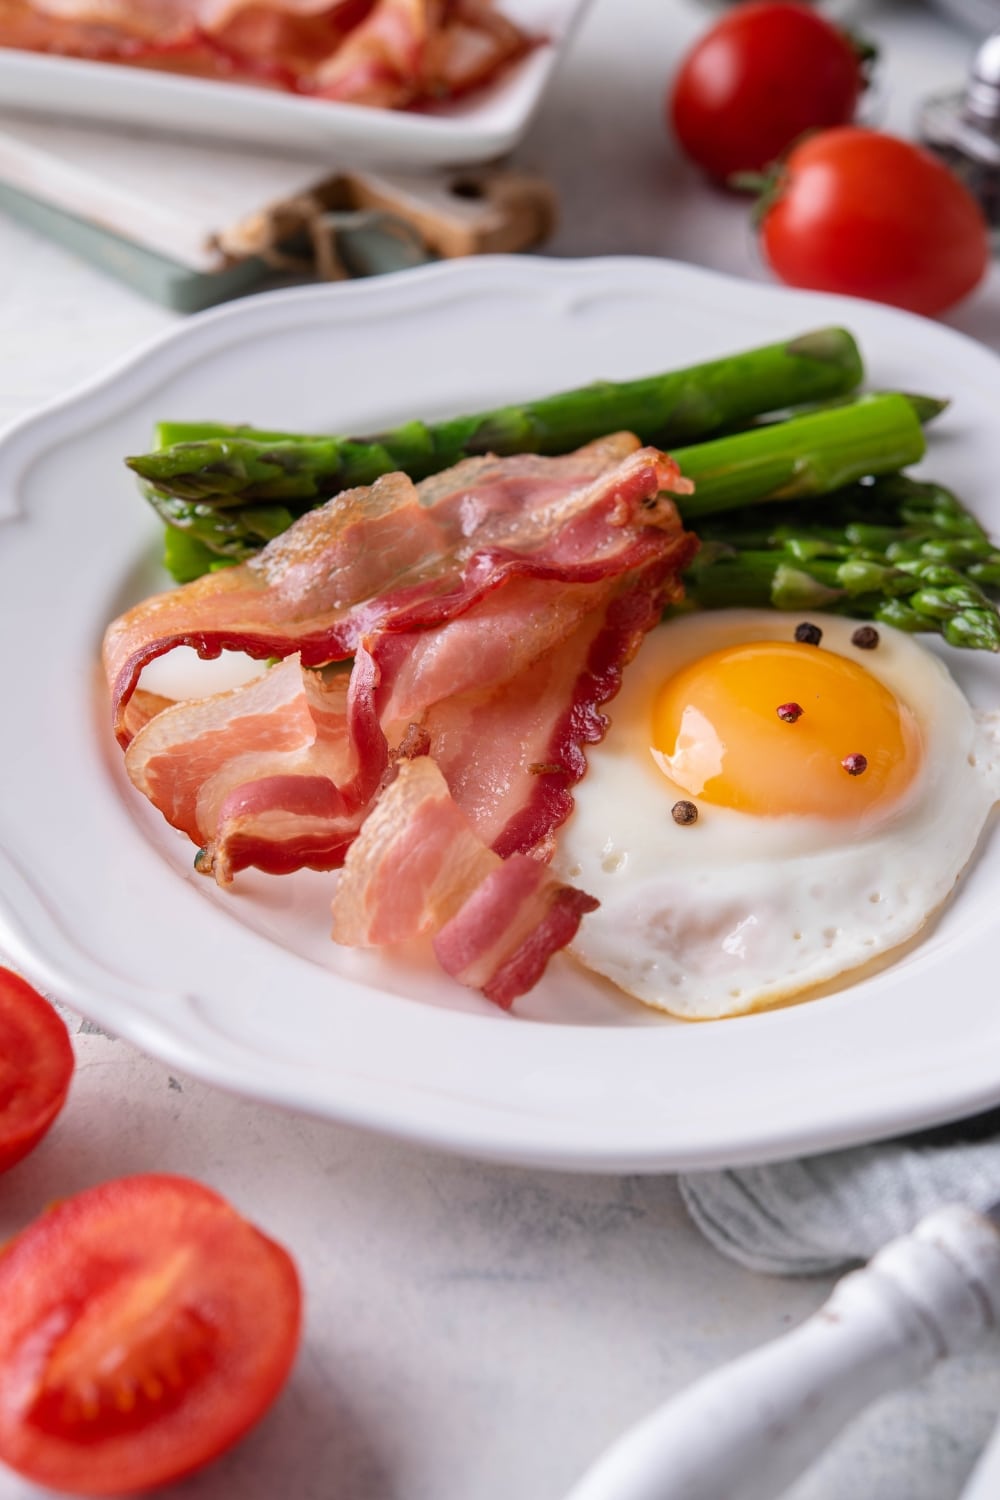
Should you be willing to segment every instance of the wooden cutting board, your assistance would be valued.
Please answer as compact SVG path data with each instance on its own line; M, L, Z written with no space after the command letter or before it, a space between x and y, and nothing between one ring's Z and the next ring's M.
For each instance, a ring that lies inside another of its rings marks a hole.
M324 168L310 160L166 138L133 130L128 133L0 112L0 207L151 297L181 311L193 311L245 291L273 271L328 278L377 274L436 258L522 250L542 242L551 231L555 216L554 193L542 179L494 165L428 175L376 174Z

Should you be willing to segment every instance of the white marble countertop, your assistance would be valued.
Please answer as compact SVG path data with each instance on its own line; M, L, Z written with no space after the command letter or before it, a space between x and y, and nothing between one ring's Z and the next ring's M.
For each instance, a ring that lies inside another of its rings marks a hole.
M672 1179L572 1176L469 1163L258 1106L193 1083L71 1016L79 1066L68 1105L44 1146L2 1181L0 1238L13 1233L52 1200L113 1176L156 1168L192 1175L215 1187L290 1249L302 1269L308 1298L304 1347L289 1386L268 1418L232 1455L164 1496L201 1500L512 1500L557 1500L604 1444L660 1398L809 1314L829 1289L827 1280L788 1281L750 1275L719 1257L690 1227ZM673 256L761 279L743 204L709 190L675 155L660 122L663 89L682 50L713 13L693 0L596 0L517 159L548 174L560 194L563 218L547 250L567 255L625 252ZM65 391L173 322L174 316L0 217L0 425ZM863 1418L792 1492L795 1500L947 1500L958 1493L1000 1407L1000 1360L990 1352L949 1365L923 1386L885 1401ZM886 51L880 119L909 134L917 98L961 80L973 42L927 9L886 0L853 12ZM983 288L948 321L1000 349L1000 281L995 267ZM0 1470L0 1500L25 1500L39 1492Z

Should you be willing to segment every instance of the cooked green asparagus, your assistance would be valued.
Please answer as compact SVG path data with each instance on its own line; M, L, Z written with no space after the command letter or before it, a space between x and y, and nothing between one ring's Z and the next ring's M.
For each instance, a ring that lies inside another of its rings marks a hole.
M695 493L677 500L684 520L698 529L704 516L786 499L801 499L826 494L866 476L892 473L921 458L926 448L922 428L910 400L901 394L864 396L859 400L693 446L674 449L672 454L684 475L695 481Z
M243 506L248 502L317 502L344 488L371 483L383 473L400 470L419 480L464 458L487 453L565 453L611 431L626 430L663 449L685 444L769 411L838 396L856 389L863 375L862 361L854 339L846 330L830 328L688 368L623 383L603 381L535 401L433 423L413 421L370 437L308 436L197 424L161 424L156 451L126 459L129 466L160 493L191 502Z
M707 520L699 529L703 545L685 579L688 607L764 606L797 611L821 609L879 621L907 631L937 631L953 646L1000 651L1000 618L989 591L1000 586L1000 552L957 498L943 486L895 475L814 501L808 509L798 505L776 506L765 512Z
M1000 650L1000 620L990 591L1000 592L1000 552L950 491L899 473L925 453L921 423L932 420L947 403L919 395L852 396L863 372L857 346L845 330L828 329L688 369L621 384L604 382L530 403L434 424L411 422L367 439L312 436L212 424L164 423L158 428L158 451L127 460L166 526L166 565L180 582L251 556L330 494L401 467L416 480L475 453L560 453L614 430L630 428L643 440L669 449L696 491L678 499L684 521L698 531L703 547L686 577L689 606L766 605L782 609L826 609L889 623L908 630L937 630L953 645Z
M683 473L696 480L696 494L679 499L684 520L696 525L703 516L743 506L826 493L867 475L890 473L920 459L925 449L923 431L908 397L890 394L869 397L769 426L764 426L672 452ZM216 506L202 501L182 500L144 482L143 491L169 527L186 532L190 545L173 542L168 559L175 577L182 582L212 567L212 556L239 561L253 554L316 502Z

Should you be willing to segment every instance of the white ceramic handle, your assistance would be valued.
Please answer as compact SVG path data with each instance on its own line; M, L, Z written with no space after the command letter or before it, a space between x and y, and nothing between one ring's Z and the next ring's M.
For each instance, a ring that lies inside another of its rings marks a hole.
M877 1397L920 1377L942 1359L969 1349L1000 1322L1000 1233L989 1220L965 1208L951 1207L929 1216L909 1235L886 1246L867 1267L843 1277L822 1309L798 1329L705 1378L652 1414L615 1443L574 1488L566 1500L775 1500L851 1419Z

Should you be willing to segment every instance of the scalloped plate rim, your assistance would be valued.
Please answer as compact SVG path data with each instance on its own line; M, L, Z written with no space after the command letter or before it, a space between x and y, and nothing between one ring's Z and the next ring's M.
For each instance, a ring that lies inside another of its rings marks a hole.
M8 911L8 935L15 958L31 978L176 1067L227 1088L447 1149L506 1161L591 1170L657 1170L728 1165L841 1145L906 1128L937 1123L962 1111L982 1108L1000 1098L1000 1074L978 1055L952 1062L950 1072L906 1099L887 1100L841 1111L836 1119L802 1120L798 1125L757 1123L742 1139L734 1138L731 1124L674 1142L655 1129L648 1140L619 1140L611 1129L606 1143L575 1137L572 1115L533 1118L525 1131L493 1104L461 1100L454 1119L441 1089L412 1079L413 1102L336 1099L295 1083L296 1064L268 1064L258 1056L254 1066L204 1052L162 1017L102 995L96 977L84 977L89 963L47 959ZM120 409L130 374L145 371L144 391L155 389L169 371L189 364L203 347L219 349L242 343L267 326L294 326L316 308L364 323L366 303L383 316L396 298L411 306L434 301L434 288L457 281L477 292L556 283L590 285L599 299L624 274L717 291L722 299L745 292L747 284L703 269L627 257L565 262L489 257L479 261L428 267L396 277L335 288L300 288L251 298L219 308L167 331L74 391L12 425L0 437L0 501L5 486L16 490L48 445L72 442L91 410ZM803 313L822 304L842 309L845 317L910 327L923 321L866 304L755 287L765 300L791 297ZM995 375L1000 366L990 351L950 329L928 323L929 336ZM125 976L123 984L144 987L141 978ZM748 1024L772 1024L772 1017L753 1017ZM631 1030L632 1037L649 1038L646 1028ZM441 1029L441 1012L430 1029Z

